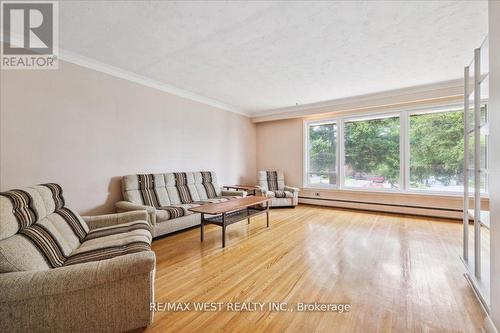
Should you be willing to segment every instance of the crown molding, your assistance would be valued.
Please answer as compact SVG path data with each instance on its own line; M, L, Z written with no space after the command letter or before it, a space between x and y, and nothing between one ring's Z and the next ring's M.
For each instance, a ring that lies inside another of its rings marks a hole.
M411 87L337 99L284 108L263 110L255 112L247 111L225 103L143 76L119 67L113 66L59 47L58 52L59 59L71 63L119 78L207 105L226 111L249 117L254 123L311 116L336 112L342 112L366 109L386 107L418 101L424 101L447 97L457 97L463 94L463 79L458 79ZM20 41L19 36L13 36L14 41Z
M343 98L293 107L284 108L269 110L251 114L251 118L254 123L293 118L299 118L316 115L323 114L352 111L366 109L371 109L391 106L419 101L425 101L453 97L457 98L463 95L463 78L435 83L417 86L362 95Z
M234 113L248 117L251 115L238 108L216 100L161 82L132 72L127 70L104 63L61 48L59 48L59 59L71 63L97 71L119 78L175 95L184 98Z
M248 117L250 117L250 114L234 106L182 89L132 72L119 67L113 66L68 50L58 47L56 54L59 59L71 63L100 72L119 78L168 93L197 102L211 106L220 109ZM12 43L21 44L22 39L19 35L13 34L11 35ZM3 36L0 36L0 42L4 43Z
M490 315L488 315L484 320L484 324L485 332L488 333L499 333L499 332L495 326L495 325Z

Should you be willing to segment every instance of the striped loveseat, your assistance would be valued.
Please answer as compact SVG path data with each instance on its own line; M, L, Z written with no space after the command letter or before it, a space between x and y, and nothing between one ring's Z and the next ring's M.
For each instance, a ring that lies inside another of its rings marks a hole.
M198 172L184 172L153 174L126 175L122 179L122 191L124 200L115 204L119 212L138 210L148 210L149 220L154 227L154 236L160 236L201 224L200 214L196 214L188 210L189 208L212 202L221 202L239 198L247 195L246 191L222 191L218 184L215 172L207 171Z
M258 179L260 190L257 191L257 195L258 194L271 198L270 206L278 207L279 206L296 206L298 203L298 197L299 189L294 187L287 186L285 185L284 174L282 171L258 171Z
M44 184L0 193L0 332L124 332L149 325L153 319L149 304L153 301L153 286L155 267L155 255L150 249L151 227L147 221L147 212L143 211L88 217L82 217L66 206L61 187L56 184Z

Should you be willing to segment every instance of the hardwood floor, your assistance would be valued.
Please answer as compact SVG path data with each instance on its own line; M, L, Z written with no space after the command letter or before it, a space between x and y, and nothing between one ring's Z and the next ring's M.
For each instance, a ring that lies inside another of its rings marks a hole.
M155 296L157 302L286 302L291 309L299 302L349 303L352 311L343 313L323 312L274 312L266 311L244 312L219 311L215 312L156 312L154 322L147 332L386 332L479 332L484 316L463 275L464 269L459 257L461 250L461 224L444 220L326 208L302 205L294 209L271 209L271 228L265 229L265 216L255 217L249 226L245 221L227 227L226 249L221 248L221 229L215 226L206 226L204 243L199 242L199 228L155 241L152 246L157 256Z

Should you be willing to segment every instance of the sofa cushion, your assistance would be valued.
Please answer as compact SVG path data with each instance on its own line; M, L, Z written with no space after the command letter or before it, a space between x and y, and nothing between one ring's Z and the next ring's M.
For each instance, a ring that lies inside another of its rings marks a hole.
M67 226L72 229L76 237L80 239L84 238L89 229L85 222L76 214L66 207L61 187L56 184L43 184L19 190L13 190L0 193L0 206L1 212L0 218L2 222L0 225L0 240L12 236L22 228L27 227L48 216L55 213L63 218Z
M187 209L194 207L199 206L198 201L197 203L185 204L169 206L165 206L157 208L157 221L165 221L193 214L193 212Z
M284 179L284 175L282 171L259 171L258 175L258 179L259 185L262 189L273 191L278 190L283 191L285 186Z
M72 253L67 259L64 264L65 266L95 261L110 259L118 256L150 250L151 238L151 233L143 229L138 229L123 233L118 233L91 239L83 242L81 246Z
M199 195L200 193L200 199L204 198L211 199L216 198L218 195L214 185L214 180L212 174L212 172L208 171L203 171L195 173L195 184L201 184L201 186L197 187L198 193ZM201 175L201 179L197 177Z
M181 217L186 216L193 214L193 212L188 210L190 208L205 204L212 203L218 203L236 199L241 198L241 196L226 196L222 197L218 197L210 199L205 199L190 203L191 204L184 204L168 206L158 207L156 211L156 218L158 222L166 221Z
M157 221L161 222L193 214L194 213L188 209L201 205L211 203L218 203L236 199L241 198L241 196L226 196L222 197L218 197L210 199L205 199L190 203L191 204L185 204L169 206L158 207L156 211Z
M90 231L84 241L79 248L72 252L63 265L70 265L113 258L122 255L150 250L150 245L152 241L152 227L147 221L132 221L134 222L124 223L106 227L97 228Z
M0 225L0 269L4 272L8 271L37 269L62 266L70 253L78 247L86 236L89 230L87 225L78 214L66 207L61 187L56 184L43 184L23 189L7 191L0 193L0 207L2 211ZM15 236L15 240L24 239L14 246L17 251L12 251L13 244L11 238ZM33 258L27 261L27 253ZM40 258L44 258L45 264L41 263ZM38 255L33 254L38 251Z
M163 175L159 174L142 174L138 175L137 174L138 188L141 199L142 204L149 206L158 207L169 203L168 195L167 195L165 187L165 180Z
M278 179L277 172L275 171L266 171L267 176L267 180L268 188L270 191L277 191L278 189Z
M132 175L124 176L122 180L122 189L124 200L137 204L156 207L169 206L185 204L211 198L215 198L221 196L221 190L217 183L217 178L215 173L210 171L201 171L199 172L182 172L159 174L150 174Z
M293 192L287 191L283 191L277 190L275 191L267 191L266 193L266 197L277 198L293 198Z
M192 192L189 187L188 185L188 173L183 172L181 173L174 173L175 183L179 197L180 201L182 204L186 204L190 203L194 201L193 198ZM189 185L194 184L194 179L190 179L190 183ZM189 174L192 176L192 173Z
M165 186L165 179L164 174L139 174L135 175L124 176L122 180L122 188L124 199L131 202L156 207L171 204Z
M124 223L107 227L104 227L93 229L87 234L85 241L97 238L101 238L114 235L119 235L121 236L129 234L133 231L135 235L140 234L146 236L151 243L152 238L151 236L153 231L151 226L148 222L144 221L133 221L135 222Z
M198 192L199 200L201 200L219 197L221 196L221 189L219 185L218 185L216 173L211 171L202 171L198 172L193 172L194 177L195 185L197 192Z
M0 273L16 272L20 271L37 270L45 270L51 268L46 259L34 244L27 238L19 234L17 234L4 240L0 241Z

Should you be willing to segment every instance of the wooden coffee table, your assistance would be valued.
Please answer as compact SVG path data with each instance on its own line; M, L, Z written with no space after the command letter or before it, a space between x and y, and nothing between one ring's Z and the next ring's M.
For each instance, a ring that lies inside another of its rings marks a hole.
M201 213L201 233L200 238L202 243L204 239L204 224L213 224L222 227L222 247L225 248L225 237L226 227L231 224L247 219L248 223L250 223L250 218L254 216L266 213L267 227L269 227L269 204L270 198L259 196L250 196L219 203L211 203L191 208L189 210L197 213ZM260 206L261 203L266 203L265 207ZM205 215L214 215L206 219Z
M257 190L261 187L254 185L225 185L222 187L228 190L232 189L236 190L240 190L247 191L248 193L248 195L256 195L256 190Z

